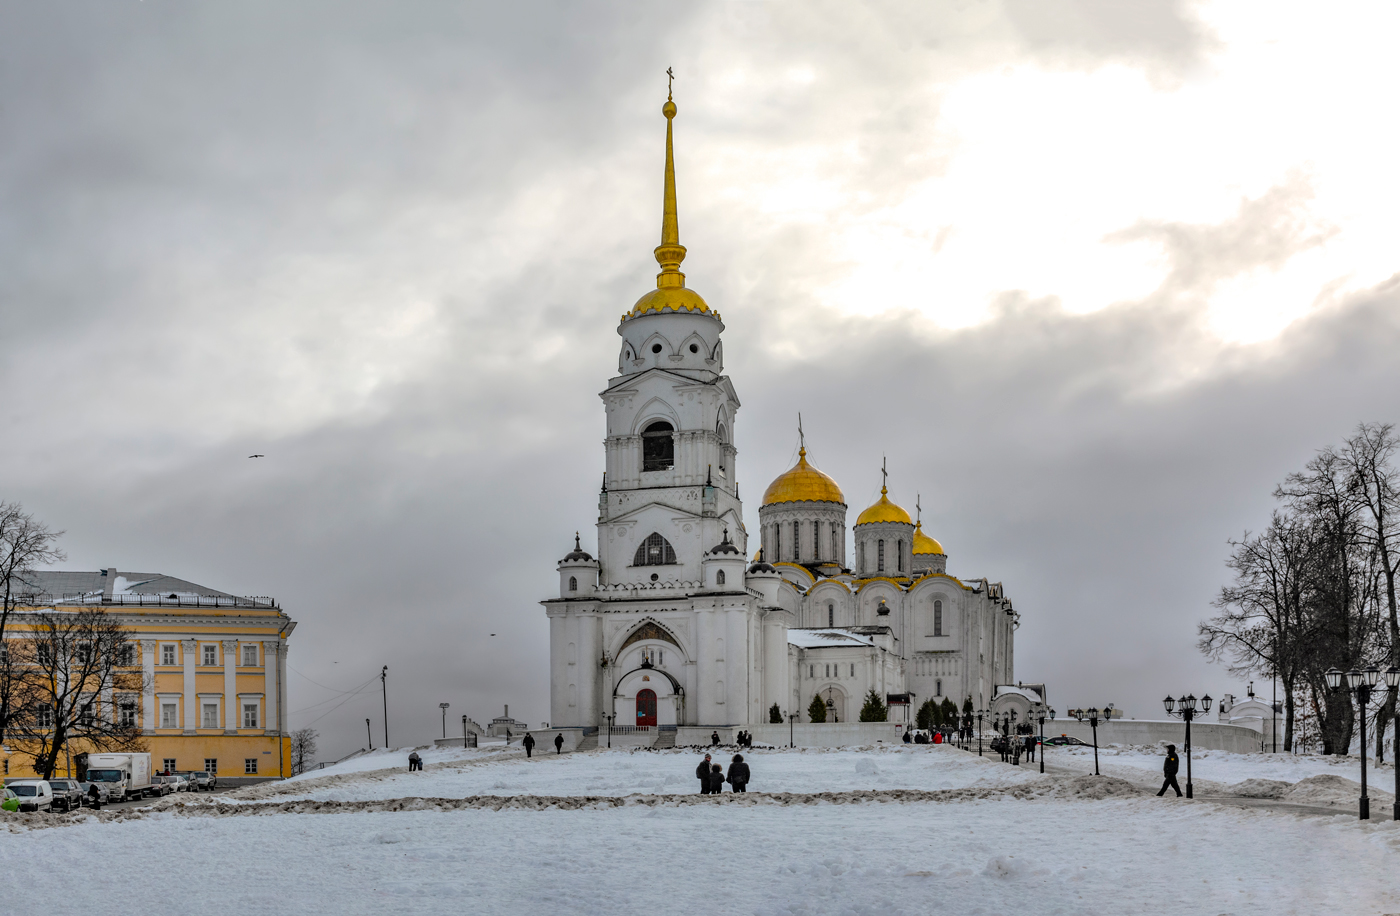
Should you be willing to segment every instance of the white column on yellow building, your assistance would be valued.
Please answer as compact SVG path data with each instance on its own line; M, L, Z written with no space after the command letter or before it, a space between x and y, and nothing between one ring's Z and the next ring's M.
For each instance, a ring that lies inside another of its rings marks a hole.
M150 639L142 639L140 643L142 658L143 680L143 696L142 700L143 720L143 730L145 734L152 734L157 724L157 713L154 689L154 671L156 647L156 640Z
M223 703L225 718L225 734L237 734L239 709L236 687L236 670L238 647L238 640L224 640L222 644L223 656L224 679Z
M195 671L196 655L198 644L194 639L182 640L183 656L183 681L182 690L183 696L184 722L183 733L192 735L196 733L198 706Z
M269 641L263 643L264 677L264 732L270 735L280 733L279 679L279 642Z

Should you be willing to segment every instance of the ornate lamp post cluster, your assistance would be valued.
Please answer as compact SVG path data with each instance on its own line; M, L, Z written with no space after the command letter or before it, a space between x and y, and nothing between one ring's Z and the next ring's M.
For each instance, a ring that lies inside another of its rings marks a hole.
M975 714L977 725L978 753L979 757L983 756L982 733L982 722L984 718L988 716L987 710L978 709Z
M1041 703L1036 703L1031 710L1031 716L1037 720L1039 725L1039 736L1037 744L1040 758L1039 767L1042 775L1045 771L1045 762L1044 725L1048 717L1053 722L1056 712L1053 708Z
M1187 781L1185 794L1188 799L1193 798L1193 790L1191 770L1191 723L1196 716L1198 701L1194 695L1187 695L1175 700L1169 694L1163 701L1167 715L1181 718L1185 723L1185 752L1187 768ZM1209 713L1213 699L1207 694L1200 699L1200 713Z
M1096 776L1101 775L1099 769L1097 738L1097 727L1100 717L1106 722L1112 718L1112 705L1109 704L1101 710L1097 708L1080 709L1071 709L1067 712L1081 722L1088 720L1091 725L1093 740L1095 771Z
M1359 802L1359 819L1369 819L1370 815L1366 776L1367 741L1366 736L1366 709L1373 691L1381 680L1382 672L1374 664L1364 670L1352 669L1344 674L1334 666L1324 674L1328 688L1336 692L1345 683L1347 690L1355 695L1359 709L1361 762L1361 794ZM1384 673L1385 686L1390 693L1400 690L1400 670L1391 665ZM1400 821L1400 764L1396 765L1396 801L1393 811L1393 818Z

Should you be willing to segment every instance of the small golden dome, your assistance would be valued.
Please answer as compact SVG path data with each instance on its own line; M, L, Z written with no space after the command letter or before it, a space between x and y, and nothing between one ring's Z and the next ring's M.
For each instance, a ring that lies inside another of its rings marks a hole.
M674 312L686 312L710 314L711 310L701 296L692 290L684 287L667 287L649 291L640 298L626 317L633 318L649 313L661 313L668 310Z
M799 461L797 465L774 480L764 493L761 506L800 501L831 502L844 505L844 496L834 479L809 464L806 459L806 451L803 447L799 452Z
M920 521L916 526L916 530L912 542L914 555L945 555L942 545L935 539L923 533Z
M879 501L862 512L856 522L856 526L875 523L892 523L913 524L912 519L904 509L888 500L887 495L887 488L882 486L881 497Z

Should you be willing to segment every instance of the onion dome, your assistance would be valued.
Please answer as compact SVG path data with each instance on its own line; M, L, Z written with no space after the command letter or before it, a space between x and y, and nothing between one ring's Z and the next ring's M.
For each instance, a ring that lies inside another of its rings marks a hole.
M914 524L906 510L889 500L887 496L887 487L882 486L880 500L862 512L856 522L856 526L877 523L889 523Z
M776 573L776 568L760 559L754 562L747 570L748 574L765 573Z
M687 250L679 242L672 132L672 121L678 111L669 96L662 110L667 122L662 235L661 243L654 251L654 255L662 270L657 276L657 288L643 295L625 316L624 320L650 313L679 312L714 314L700 295L684 287L685 275L678 270Z
M742 559L742 551L730 541L727 528L725 528L722 542L711 549L708 553L713 556L728 554L738 555Z
M891 612L891 610L884 599L881 599L876 610L877 615L882 616L888 616Z
M912 543L914 555L945 555L942 545L935 539L923 533L920 520L916 527Z
M576 542L574 550L565 556L563 562L592 561L591 555L581 549L579 534L576 531Z
M799 452L799 463L774 480L765 492L760 506L799 501L830 502L845 505L844 496L834 479L809 464L806 459L806 451L803 447Z

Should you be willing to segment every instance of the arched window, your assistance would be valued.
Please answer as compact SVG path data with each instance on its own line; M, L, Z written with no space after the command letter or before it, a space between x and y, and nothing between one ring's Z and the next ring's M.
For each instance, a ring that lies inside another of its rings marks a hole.
M577 591L577 578L572 575L569 579L568 589L571 593Z
M899 572L903 572L904 569L903 564L903 543L901 539L897 544L898 551L897 556L897 568Z
M781 524L775 523L773 529L774 544L773 545L773 557L775 562L781 559Z
M718 570L716 576L716 585L722 585L726 584L726 575L724 570Z
M936 682L935 696L941 696L943 695L941 679L937 679Z
M818 522L814 522L812 526L812 531L813 539L812 543L813 551L813 562L820 562L821 555L820 542L820 526Z
M935 600L934 605L933 636L943 636L943 602L940 600Z
M879 539L877 545L877 572L885 572L885 543L883 539Z
M671 565L677 563L676 555L673 548L666 539L659 534L654 532L646 538L638 548L634 557L633 566Z
M828 627L834 627L834 603L828 603L828 619L827 623Z
M862 575L866 572L864 541L857 543L857 568Z
M800 563L800 522L793 522L793 562Z
M643 471L669 470L674 464L674 449L673 426L664 420L658 420L648 425L642 433Z

